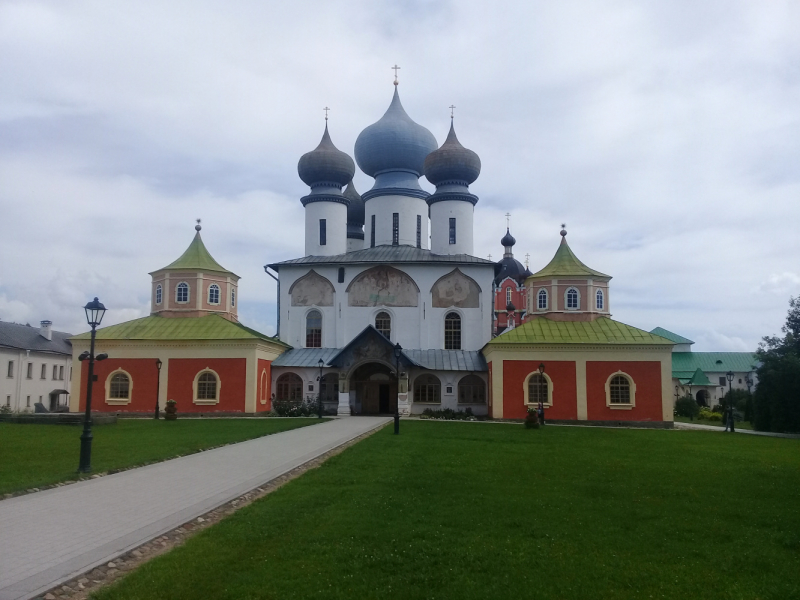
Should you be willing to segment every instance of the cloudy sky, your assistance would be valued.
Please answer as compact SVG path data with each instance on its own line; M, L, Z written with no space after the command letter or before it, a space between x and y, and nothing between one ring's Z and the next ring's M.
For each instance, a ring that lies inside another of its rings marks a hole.
M480 154L484 170L471 190L481 198L476 207L476 255L500 257L506 212L511 213L516 255L536 271L548 262L558 246L560 224L566 221L572 250L589 266L612 275L611 301L615 319L648 330L659 325L696 340L695 350L753 350L762 336L780 331L791 296L800 294L800 5L795 1L539 1L451 2L427 0L269 1L78 1L0 0L0 320L35 323L51 318L56 329L78 333L86 329L82 306L95 295L109 307L108 325L149 314L149 273L179 257L191 240L196 217L203 219L203 240L218 262L241 275L241 321L268 334L275 332L275 284L263 271L263 264L303 255L303 210L299 200L308 190L296 175L298 157L317 146L324 125L322 107L329 106L333 143L351 155L358 132L381 117L393 93L391 65L400 64L400 94L408 114L444 142L453 103L460 142ZM359 172L355 185L363 193L372 181Z

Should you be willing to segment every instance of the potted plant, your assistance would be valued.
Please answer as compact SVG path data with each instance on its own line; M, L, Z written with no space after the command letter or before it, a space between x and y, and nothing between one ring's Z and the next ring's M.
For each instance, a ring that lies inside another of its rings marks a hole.
M526 428L539 428L539 416L536 407L530 405L527 410L527 414L524 423Z
M165 420L177 420L177 404L175 400L171 399L167 401L165 409Z

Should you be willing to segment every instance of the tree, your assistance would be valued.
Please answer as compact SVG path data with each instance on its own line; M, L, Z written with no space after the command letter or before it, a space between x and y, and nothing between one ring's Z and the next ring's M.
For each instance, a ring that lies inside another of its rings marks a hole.
M800 432L800 298L791 297L786 323L782 328L783 336L770 336L764 337L757 352L761 364L757 371L758 385L754 397L755 428L759 430L782 432Z

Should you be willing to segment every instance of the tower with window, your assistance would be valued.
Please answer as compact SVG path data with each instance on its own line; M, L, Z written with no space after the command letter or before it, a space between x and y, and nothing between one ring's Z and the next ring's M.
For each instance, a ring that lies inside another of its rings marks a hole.
M516 240L510 233L509 227L500 242L504 249L503 258L495 264L494 291L493 334L498 335L510 327L511 322L518 324L522 322L528 311L527 292L525 285L525 279L532 273L514 257L513 250Z

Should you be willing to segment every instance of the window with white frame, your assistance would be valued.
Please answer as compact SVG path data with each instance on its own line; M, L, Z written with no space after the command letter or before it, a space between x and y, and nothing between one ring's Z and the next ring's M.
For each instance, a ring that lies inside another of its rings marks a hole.
M604 295L602 290L598 289L596 292L596 309L599 310L603 310L604 308Z
M42 364L41 368L40 377L42 380L46 379L46 370L47 366L46 364Z
M510 286L506 288L506 306L512 302L512 290Z
M579 294L577 288L569 288L565 294L565 304L567 310L577 310L579 307Z
M163 291L162 286L163 285L159 284L156 286L155 297L155 303L159 306L162 302L162 293Z
M548 292L544 289L540 289L537 295L537 305L538 309L543 310L548 307Z
M445 316L444 341L444 348L447 350L461 350L461 318L459 314L454 312L450 312Z
M34 377L32 376L33 370L33 363L28 362L30 363L27 363L27 370L26 377L27 379L31 379Z
M316 310L311 310L306 317L306 348L321 348L322 346L321 342L322 316L320 312Z
M636 386L632 378L628 375L620 371L610 375L606 383L606 399L608 407L613 408L629 409L634 407Z
M276 400L283 401L301 401L303 397L303 383L301 377L294 373L284 373L277 378L276 385Z
M414 384L414 402L429 403L441 403L441 385L440 381L436 376L429 374L425 374L417 377Z
M212 370L207 368L197 374L194 384L195 397L194 402L198 404L215 404L219 402L220 382L218 375Z
M477 375L473 374L463 377L458 384L458 403L485 404L486 400L486 383Z
M7 372L7 377L12 378L13 378L14 374L14 361L8 361Z
M110 405L121 405L130 404L132 397L133 381L129 373L121 369L117 369L108 375L105 383L106 403Z
M231 307L235 307L236 305L236 294L235 289L232 289L231 292Z
M528 403L538 405L540 401L543 404L549 404L549 383L546 377L540 373L535 373L529 377L527 389L528 393Z
M391 317L388 312L382 311L376 315L375 322L375 328L387 338L391 340Z
M211 284L208 289L208 303L214 305L218 305L220 301L220 287L216 284Z
M58 378L58 367L57 365L53 365L52 378L52 380L57 380Z
M64 380L64 369L63 365L61 366L59 366L59 380Z
M180 282L176 287L176 303L187 303L189 300L189 285L185 282Z

